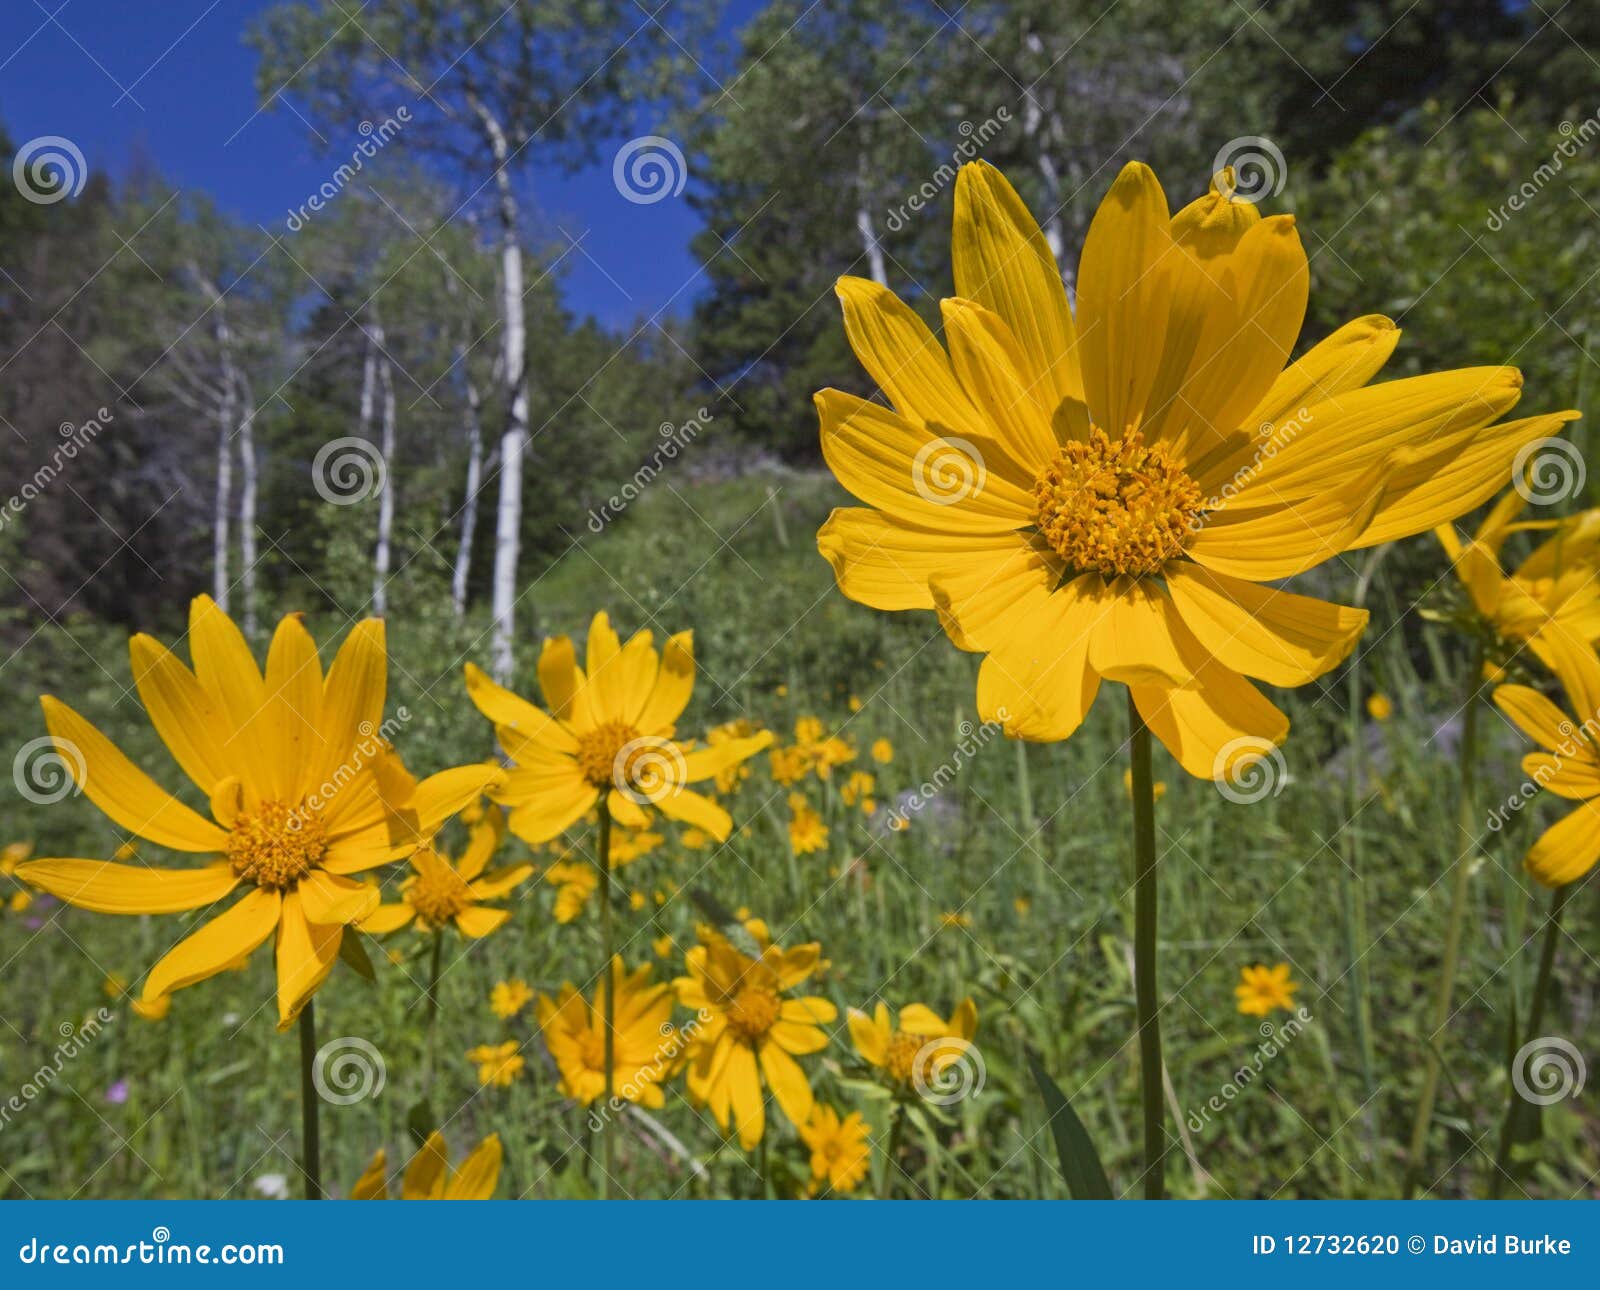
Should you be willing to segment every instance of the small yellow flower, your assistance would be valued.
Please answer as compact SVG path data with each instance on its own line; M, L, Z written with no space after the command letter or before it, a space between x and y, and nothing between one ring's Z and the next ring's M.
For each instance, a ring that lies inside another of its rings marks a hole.
M785 684L779 684L774 691L775 695L780 698L788 697L789 692L789 687Z
M825 728L820 718L813 716L804 716L796 720L794 727L794 735L797 746L808 747L820 743L825 737Z
M563 861L549 866L544 876L546 881L558 887L554 913L555 920L561 924L571 923L582 911L598 886L598 876L592 866L586 863Z
M652 949L656 956L662 958L672 957L675 949L675 943L671 935L663 935L652 940Z
M491 1198L497 1184L503 1157L502 1146L497 1135L491 1134L480 1143L454 1172L448 1166L448 1150L442 1134L435 1130L408 1165L402 1178L401 1200L486 1200ZM351 1190L349 1198L353 1200L389 1199L386 1171L386 1152L380 1148L375 1154L364 1173Z
M1168 789L1165 781L1155 780L1152 785L1153 799L1159 801ZM1125 791L1131 799L1132 793L1132 768L1126 768L1123 773L1123 780Z
M1367 699L1366 708L1370 717L1379 722L1384 722L1390 719L1393 713L1393 704L1387 696L1375 693Z
M616 1098L658 1109L665 1103L661 1083L672 1076L680 1065L688 1042L671 1023L673 987L666 983L651 983L652 967L646 964L627 974L620 955L612 960L611 980L616 986L613 1084ZM557 999L541 994L538 1006L539 1022L546 1044L561 1074L560 1092L586 1106L605 1096L605 991L597 988L592 1004L569 982L564 984Z
M868 772L858 770L852 772L840 789L841 800L847 805L856 805L859 800L864 804L870 802L876 786L875 776Z
M33 843L20 841L7 844L0 852L0 876L10 876L18 864L28 859L32 853Z
M645 908L649 900L643 891L636 890L629 891L628 900L630 909L635 912L639 911Z
M652 852L665 841L663 834L646 830L615 830L611 840L611 859L614 866L624 866Z
M1293 1007L1292 995L1300 986L1290 979L1290 966L1285 962L1271 967L1259 964L1241 967L1240 982L1235 988L1239 1013L1250 1016L1265 1017L1278 1007L1289 1012Z
M490 999L490 1006L495 1015L503 1019L509 1019L517 1015L534 997L534 992L523 979L511 979L498 982L492 989Z
M873 742L870 750L873 760L882 766L892 763L894 756L894 748L892 743L889 739L880 737Z
M702 830L692 828L684 831L680 836L679 841L684 848L692 850L703 850L711 843L710 837Z
M861 699L855 695L850 695L847 703L848 709L852 714L857 713L862 709L863 704Z
M942 929L971 928L973 920L970 915L961 911L947 911L940 914L940 925Z
M834 767L854 760L857 754L855 748L846 740L838 736L830 736L811 750L817 776L821 779L829 779Z
M1020 896L1014 899L1014 908L1019 917L1027 917L1031 912L1031 902L1029 898L1024 896Z
M127 991L127 978L120 973L112 972L106 975L102 984L103 993L110 999L115 1000L120 999Z
M486 872L486 866L504 839L505 815L497 808L488 812L472 829L469 842L457 862L428 843L411 855L412 874L400 885L400 902L382 905L358 923L363 931L376 935L386 934L414 924L418 931L432 933L452 924L466 937L478 939L500 928L510 917L510 910L488 903L502 899L533 874L533 867L526 863Z
M481 1086L509 1087L522 1073L526 1063L518 1050L520 1046L516 1040L510 1040L498 1045L480 1045L468 1051L466 1055L469 1060L478 1066L478 1077Z
M807 1192L814 1196L823 1192L847 1193L855 1190L867 1176L871 1160L870 1131L860 1112L852 1112L842 1119L833 1107L817 1102L809 1119L799 1130L799 1135L810 1151L812 1176Z
M851 1008L847 1020L851 1038L860 1056L878 1071L893 1090L903 1095L912 1092L920 1094L937 1087L939 1076L971 1048L977 1025L977 1010L972 998L964 999L946 1021L925 1004L913 1003L901 1009L896 1019L881 1000L870 1017L866 1012Z
M803 777L810 770L811 760L809 755L803 748L797 747L773 748L769 753L769 765L773 780L781 786L791 786Z
M789 798L791 817L789 825L789 835L792 849L796 855L808 854L824 849L828 843L829 830L822 817L801 793L792 793Z

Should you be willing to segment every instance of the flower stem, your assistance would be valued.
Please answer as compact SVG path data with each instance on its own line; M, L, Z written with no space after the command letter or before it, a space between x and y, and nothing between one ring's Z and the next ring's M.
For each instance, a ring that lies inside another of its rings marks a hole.
M1453 849L1451 896L1438 986L1430 1029L1425 1038L1425 1070L1410 1141L1402 1192L1406 1199L1414 1195L1418 1187L1441 1071L1440 1041L1449 1022L1458 967L1463 925L1475 843L1474 822L1479 694L1484 663L1484 650L1481 641L1472 651L1462 717L1461 737L1458 749L1459 771L1458 836Z
M1130 689L1128 700L1135 873L1135 990L1139 1040L1144 1141L1144 1192L1146 1199L1164 1199L1166 1147L1163 1120L1161 1045L1156 985L1158 905L1151 734L1136 709Z
M1544 1005L1550 987L1562 913L1572 884L1566 884L1553 891L1533 994L1530 1001L1528 1022L1523 1046L1538 1039L1541 1030ZM1505 1179L1510 1178L1509 1169L1519 1107L1514 1072L1516 1056L1513 1052L1508 1063L1508 1103L1501 1129L1495 1160L1487 1191L1488 1199L1500 1199Z
M306 1200L321 1200L324 1195L321 1179L318 1113L320 1100L316 1087L314 1072L315 1056L317 1048L313 1000L308 1000L300 1013L299 1024L302 1106L302 1165Z
M598 856L600 872L599 894L604 962L601 977L603 1000L603 1038L605 1081L605 1113L602 1117L602 1197L612 1199L616 1127L613 1122L615 1107L615 1069L614 986L612 966L614 951L614 933L611 888L611 816L606 798L602 795L598 808Z
M894 1175L898 1169L898 1158L903 1132L905 1115L903 1109L898 1102L892 1102L889 1107L890 1123L883 1171L881 1176L880 1199L887 1200L892 1198L894 1189Z
M440 976L442 944L442 930L437 929L433 932L427 993L426 1025L431 1034L438 1012L438 992Z

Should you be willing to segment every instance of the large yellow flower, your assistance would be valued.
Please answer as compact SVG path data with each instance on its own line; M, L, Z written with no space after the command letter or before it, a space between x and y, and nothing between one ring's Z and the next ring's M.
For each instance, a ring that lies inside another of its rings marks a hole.
M942 302L945 346L890 290L853 277L838 282L848 340L893 409L831 389L818 393L822 450L831 470L867 507L835 510L818 537L846 596L883 610L936 609L954 644L986 655L978 680L978 711L1024 740L1063 740L1081 723L1103 678L1128 684L1141 717L1190 774L1213 779L1284 738L1288 720L1244 678L1293 687L1324 673L1349 654L1367 614L1270 587L1339 553L1425 531L1481 503L1506 483L1518 448L1555 432L1574 412L1491 425L1518 400L1521 376L1511 367L1469 369L1367 386L1398 340L1390 320L1366 316L1343 327L1286 367L1305 314L1309 272L1292 216L1266 217L1214 188L1173 217L1154 173L1139 163L1124 168L1092 221L1079 262L1075 313L1043 234L1013 189L995 169L975 161L958 178L952 252L957 298Z
M402 1177L401 1199L446 1200L486 1200L491 1198L496 1187L503 1159L503 1149L497 1134L491 1134L479 1143L455 1171L449 1168L447 1145L441 1133L435 1130L409 1163ZM380 1147L350 1193L351 1200L389 1199L386 1165L386 1152Z
M764 748L771 740L770 731L695 749L674 740L675 727L692 694L695 673L691 632L675 633L658 655L649 631L639 631L623 646L603 611L592 620L587 643L587 669L578 666L572 641L566 635L545 640L537 668L547 712L497 684L474 665L466 665L466 683L473 702L494 725L502 748L515 765L495 799L510 807L511 831L533 844L551 840L584 816L604 794L614 820L628 829L646 826L645 804L726 840L732 821L723 807L685 785L712 778Z
M820 946L815 942L784 950L770 943L763 925L754 920L747 926L759 952L754 958L740 950L722 932L702 927L699 944L685 954L686 975L675 981L679 1002L697 1013L698 1025L685 1079L692 1100L709 1108L724 1131L732 1122L746 1151L760 1143L765 1125L763 1084L768 1087L786 1116L796 1127L808 1123L814 1098L807 1075L794 1056L819 1052L829 1043L824 1027L837 1019L836 1005L821 996L784 997L810 977L820 966Z
M148 973L142 994L147 1005L238 964L270 938L275 938L280 1027L288 1027L334 966L345 927L373 912L379 892L355 876L408 855L448 817L500 777L486 765L445 771L422 782L399 811L384 798L384 777L399 769L382 731L387 671L383 622L369 618L352 629L324 677L315 643L296 614L285 617L274 632L263 673L237 625L207 596L192 602L189 629L193 671L151 636L135 635L130 642L133 676L153 726L178 764L210 802L210 820L161 788L94 726L54 696L41 701L59 756L87 797L119 826L161 847L217 858L199 867L168 869L90 859L45 858L18 866L17 876L68 903L98 912L122 914L176 913L208 907L244 885L245 895L173 947Z
M1525 866L1540 883L1553 888L1578 880L1591 870L1600 856L1600 661L1592 647L1558 630L1546 634L1546 644L1553 648L1553 663L1575 717L1570 717L1538 691L1523 685L1499 685L1493 695L1496 705L1543 750L1527 754L1521 765L1534 786L1578 803L1575 809L1544 831L1526 855Z
M1525 644L1547 669L1555 664L1545 633L1554 624L1586 643L1600 638L1600 588L1596 579L1596 557L1600 552L1600 509L1592 509L1559 521L1517 522L1527 502L1518 489L1511 489L1493 506L1471 539L1463 543L1453 523L1442 525L1436 531L1481 620L1501 642L1514 646ZM1500 558L1507 539L1517 531L1543 531L1549 535L1509 574L1504 572Z
M509 910L491 905L533 875L533 866L527 863L484 872L504 836L504 813L492 808L472 829L467 846L455 864L431 842L421 846L409 859L414 872L400 885L400 901L382 905L360 922L361 930L375 935L393 932L414 922L424 932L434 932L452 923L466 937L480 938L500 928L510 916Z
M941 1077L971 1049L977 1026L977 1009L971 997L959 1004L947 1021L921 1002L907 1005L894 1017L885 1003L879 1001L872 1015L852 1008L847 1017L851 1038L860 1056L879 1071L892 1090L904 1094L928 1095L942 1091Z
M616 988L614 1019L614 1085L616 1097L656 1109L664 1105L661 1084L679 1067L685 1041L670 1021L674 999L671 984L651 982L652 968L646 964L626 974L620 956L612 959L611 976ZM563 984L558 1000L541 994L537 1013L543 1036L561 1074L561 1093L586 1106L605 1095L605 984L598 985L593 1005L569 982Z

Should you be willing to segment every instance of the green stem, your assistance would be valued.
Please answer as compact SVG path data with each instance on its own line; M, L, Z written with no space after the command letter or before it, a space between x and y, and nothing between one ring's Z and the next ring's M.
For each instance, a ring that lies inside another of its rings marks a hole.
M599 892L604 963L601 979L603 1006L605 1089L605 1112L602 1118L602 1197L612 1199L615 1155L615 1049L613 956L615 952L611 884L611 815L606 798L602 796L599 803L598 843L600 876Z
M1166 1147L1163 1120L1162 1060L1156 977L1157 961L1158 899L1151 734L1137 711L1130 689L1128 703L1130 734L1135 882L1135 930L1134 947L1136 1010L1139 1040L1144 1142L1144 1192L1146 1199L1164 1199Z
M892 1199L894 1188L894 1176L898 1169L898 1159L905 1118L903 1109L898 1102L892 1102L890 1108L890 1127L880 1188L880 1200Z
M1479 695L1484 662L1484 650L1481 641L1472 652L1464 704L1459 755L1458 833L1451 870L1451 896L1441 968L1431 1025L1426 1040L1424 1079L1415 1114L1403 1184L1404 1197L1413 1197L1419 1184L1441 1070L1440 1043L1450 1020L1475 843L1475 792Z
M1539 1038L1545 1002L1550 987L1562 913L1571 888L1571 883L1554 889L1545 931L1523 1047ZM1508 1065L1508 1100L1487 1193L1489 1199L1500 1199L1505 1179L1510 1177L1509 1168L1519 1106L1513 1068L1517 1057L1514 1052Z
M427 990L427 1001L426 1021L427 1029L431 1034L438 1012L438 992L440 977L442 945L442 931L437 929L433 933L430 961L430 967Z
M320 1200L324 1195L321 1179L318 1114L320 1101L315 1082L314 1069L317 1048L313 1000L308 1000L300 1013L299 1024L302 1108L302 1170L305 1182L305 1199Z

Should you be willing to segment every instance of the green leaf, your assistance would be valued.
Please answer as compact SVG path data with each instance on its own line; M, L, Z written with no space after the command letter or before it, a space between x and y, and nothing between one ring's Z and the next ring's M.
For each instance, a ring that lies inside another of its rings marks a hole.
M1045 1104L1062 1174L1072 1199L1107 1200L1115 1198L1097 1152L1083 1124L1059 1088L1044 1070L1036 1054L1031 1049L1027 1051L1028 1065Z
M374 967L361 942L360 934L348 930L341 938L338 956L353 970L368 983L376 984L376 977Z
M419 1149L424 1144L436 1126L426 1099L412 1105L407 1115L407 1132Z

